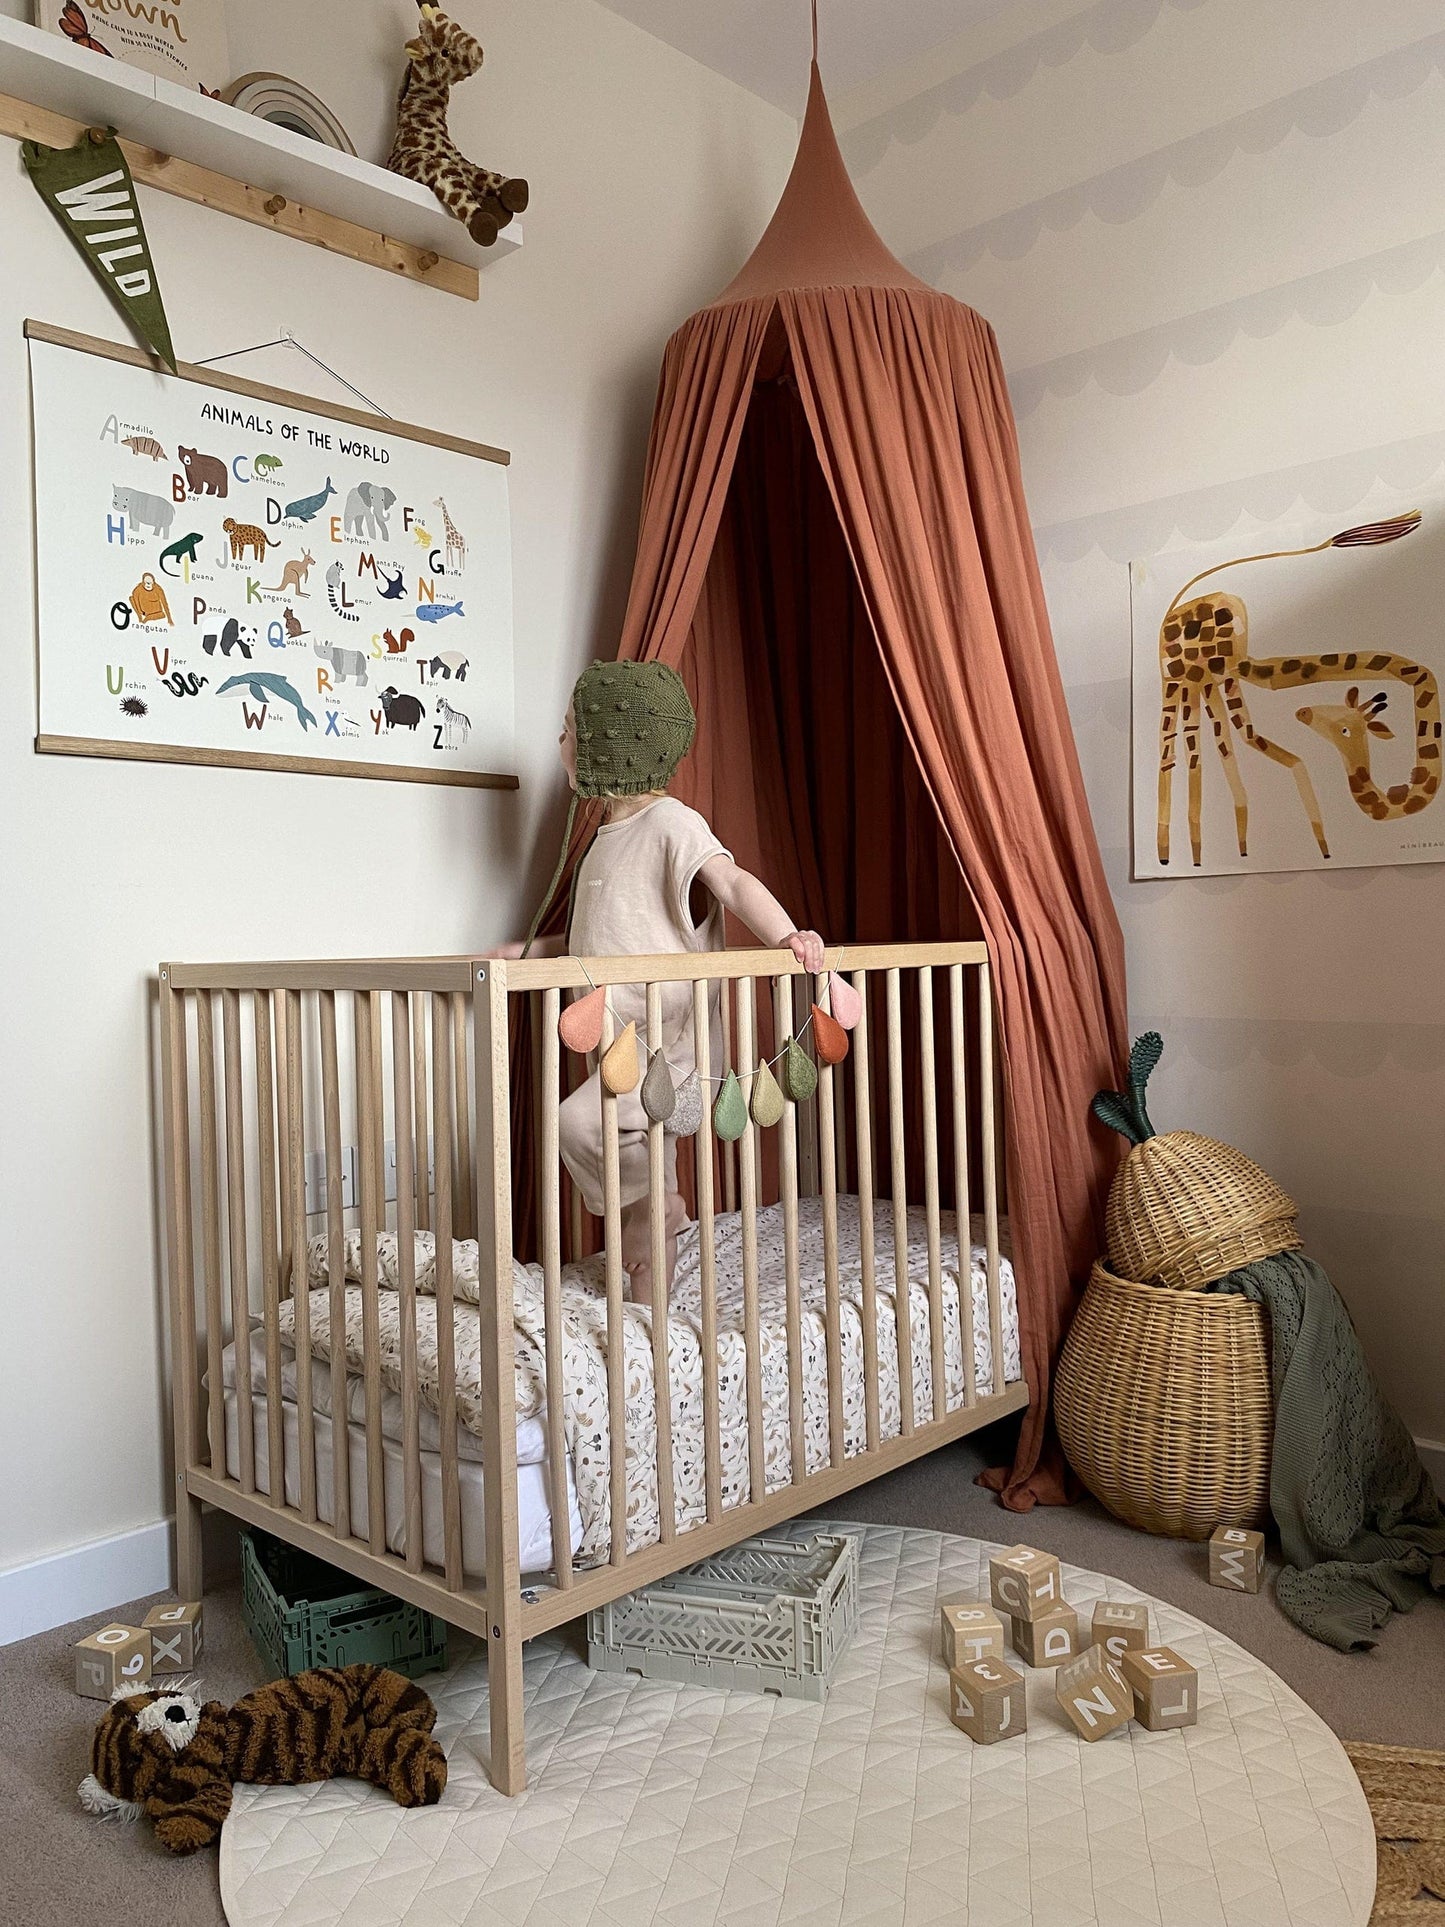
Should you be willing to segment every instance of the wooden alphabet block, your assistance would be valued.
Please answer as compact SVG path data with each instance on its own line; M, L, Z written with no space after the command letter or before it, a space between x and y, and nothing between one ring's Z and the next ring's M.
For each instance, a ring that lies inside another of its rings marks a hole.
M992 1605L1017 1620L1031 1621L1053 1611L1064 1603L1060 1563L1054 1555L1020 1544L990 1558L989 1564Z
M1149 1731L1160 1731L1196 1724L1198 1716L1198 1679L1196 1670L1171 1649L1164 1647L1147 1647L1126 1652L1120 1662L1120 1669L1133 1693L1135 1719Z
M1221 1526L1214 1531L1209 1541L1209 1580L1212 1585L1253 1593L1258 1591L1264 1572L1265 1548L1264 1535L1259 1531L1235 1527Z
M1073 1659L1081 1649L1077 1611L1066 1603L1049 1613L1030 1620L1015 1618L1012 1622L1012 1641L1014 1649L1031 1667L1045 1668L1062 1665Z
M1124 1652L1148 1646L1149 1640L1147 1603L1135 1603L1100 1601L1094 1607L1091 1625L1092 1643L1103 1646L1115 1663L1119 1663Z
M148 1631L119 1624L110 1624L76 1644L76 1691L83 1696L108 1700L118 1688L127 1687L139 1691L147 1685L151 1676L151 1637Z
M1057 1671L1055 1689L1059 1705L1082 1739L1093 1742L1127 1724L1133 1716L1134 1696L1127 1679L1102 1646L1096 1644Z
M175 1605L154 1607L146 1615L142 1626L151 1634L151 1664L153 1673L181 1673L193 1670L198 1663L203 1649L203 1630L202 1607L199 1602L184 1602Z
M954 1723L979 1745L988 1745L1022 1732L1027 1728L1026 1691L1022 1675L999 1659L991 1658L955 1666L950 1671L950 1716Z
M1003 1659L1005 1652L1005 1634L1002 1619L990 1606L963 1595L955 1595L940 1601L944 1658L950 1668L989 1657Z

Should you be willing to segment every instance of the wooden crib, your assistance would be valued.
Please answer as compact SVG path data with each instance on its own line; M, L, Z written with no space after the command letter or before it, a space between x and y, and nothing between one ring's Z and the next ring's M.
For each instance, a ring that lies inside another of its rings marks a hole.
M601 1097L606 1215L589 1222L558 1155L558 1102L585 1071L559 1044L557 1022L565 994L595 983L647 985L648 1042L660 1043L663 984L690 983L698 1063L709 1064L720 1013L725 1057L748 1089L763 1037L801 1033L814 986L786 952L498 963L472 957L161 966L159 974L171 1369L175 1443L178 1591L202 1596L201 1507L208 1502L488 1640L492 1782L505 1794L525 1787L522 1645L543 1632L1024 1407L1027 1384L1005 1382L993 1004L982 943L853 947L844 961L865 1008L844 1064L822 1067L816 1105L788 1106L776 1130L718 1144L706 1102L700 1132L679 1147L696 1206L706 1495L695 1524L676 1529L668 1324L652 1321L655 1416L656 1543L627 1546L622 1326L625 1281L620 1250L616 1098ZM551 1571L524 1586L519 1544L514 1311L512 1040L525 999L535 1062L538 1293L545 1308L545 1476L551 1515ZM605 1564L573 1565L561 1341L563 1261L601 1243L605 1296L611 1520ZM896 1292L898 1424L879 1417L879 1317L890 1317L875 1271L874 1215L893 1205L892 1277L925 1265L930 1386L945 1387L942 1197L954 1198L963 1385L955 1404L915 1409L916 1337L909 1291ZM477 1239L484 1582L463 1570L452 1239ZM786 1273L788 1482L765 1491L757 1230L766 1192L776 1195ZM724 1493L721 1458L715 1223L736 1205L746 1368L746 1489ZM799 1200L822 1217L821 1321L826 1348L827 1461L811 1469L800 1445L804 1399L798 1257ZM442 1557L424 1558L416 1230L435 1232L435 1412ZM377 1246L394 1229L399 1360L402 1531L388 1535ZM843 1424L839 1204L843 1192L854 1223L863 1368L864 1438L850 1456ZM329 1362L313 1360L307 1266L308 1184L316 1227L328 1233L322 1298L331 1331L343 1330L348 1290L360 1291L360 1360L333 1346ZM992 1375L986 1391L975 1382L969 1207L982 1214ZM290 1298L298 1486L288 1493L281 1325ZM315 1415L318 1388L335 1414L365 1411L333 1437L328 1478L318 1481ZM654 1268L662 1268L663 1127L649 1127ZM351 1506L355 1430L364 1428L365 1500ZM251 1389L253 1346L266 1364L265 1423ZM359 1231L359 1280L346 1279L346 1231ZM222 1360L232 1373L231 1464Z

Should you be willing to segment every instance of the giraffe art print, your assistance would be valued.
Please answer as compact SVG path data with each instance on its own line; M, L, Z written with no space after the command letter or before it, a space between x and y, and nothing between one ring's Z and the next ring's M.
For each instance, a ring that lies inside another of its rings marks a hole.
M1440 805L1442 748L1439 672L1445 648L1432 615L1431 581L1442 561L1427 537L1398 552L1392 547L1422 529L1422 514L1414 511L1349 527L1317 542L1226 556L1191 571L1188 557L1172 555L1133 565L1134 683L1134 876L1143 878L1445 860L1445 805ZM1248 600L1237 584L1247 567Z

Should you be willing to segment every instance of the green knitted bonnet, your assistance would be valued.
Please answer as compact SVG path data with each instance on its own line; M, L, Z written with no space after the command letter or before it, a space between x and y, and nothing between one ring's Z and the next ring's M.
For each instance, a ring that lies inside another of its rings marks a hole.
M566 860L578 799L638 795L664 790L693 743L697 720L683 680L675 670L659 661L594 662L579 678L573 690L572 708L576 737L576 786L569 811L558 862L528 934L529 949L552 898Z

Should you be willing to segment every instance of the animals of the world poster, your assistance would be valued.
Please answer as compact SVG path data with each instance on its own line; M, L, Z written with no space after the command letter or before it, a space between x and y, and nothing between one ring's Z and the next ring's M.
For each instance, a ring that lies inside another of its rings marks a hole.
M162 374L139 352L30 326L40 655L39 749L462 784L511 786L514 737L510 546L506 460L501 451L184 366L180 380Z
M1322 527L1293 520L1255 536L1164 554L1131 567L1133 655L1133 875L1140 879L1445 861L1440 679L1445 673L1445 637L1438 614L1445 508L1374 503Z

